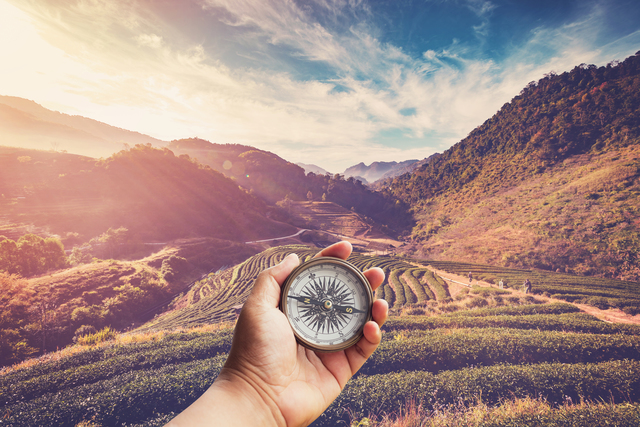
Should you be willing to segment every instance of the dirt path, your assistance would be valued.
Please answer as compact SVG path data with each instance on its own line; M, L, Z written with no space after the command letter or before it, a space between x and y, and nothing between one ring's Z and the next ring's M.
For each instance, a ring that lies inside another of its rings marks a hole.
M640 315L631 316L623 312L619 309L610 309L604 310L584 304L570 303L566 301L547 297L540 295L535 295L536 298L547 303L557 303L555 302L568 303L574 305L584 312L594 316L606 322L615 323L636 324L640 325ZM427 268L449 282L449 289L452 297L455 297L466 285L469 281L467 277L436 269L430 266L421 265ZM481 280L474 279L472 284L480 286L497 288L497 286ZM507 289L515 296L525 296L524 292L512 288Z

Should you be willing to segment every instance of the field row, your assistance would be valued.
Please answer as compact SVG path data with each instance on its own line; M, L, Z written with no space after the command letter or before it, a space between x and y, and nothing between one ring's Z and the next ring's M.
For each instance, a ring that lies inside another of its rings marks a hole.
M591 363L625 359L640 360L640 328L636 328L636 335L623 335L624 325L611 325L580 313L546 315L530 314L531 306L515 307L501 307L502 312L518 309L521 315L500 315L493 309L478 310L479 317L445 317L435 318L411 316L407 318L392 318L384 328L387 332L380 347L362 369L359 375L387 374L405 370L428 372L455 371L463 368L506 364ZM73 397L92 390L99 394L107 385L130 378L134 381L147 381L145 377L160 370L166 376L170 365L179 371L186 365L218 355L222 358L231 346L231 330L212 333L172 334L161 341L117 346L87 351L56 362L44 363L10 373L0 377L0 402L7 404L6 410L35 411L36 406L28 406L35 402L51 402L49 395ZM593 332L600 325L599 334L563 332L572 329L577 329ZM561 311L568 308L566 304L557 304L552 311ZM132 385L122 385L128 390Z
M405 371L376 375L362 375L351 380L338 398L314 425L323 426L336 426L340 420L349 421L349 416L364 417L373 412L394 412L410 397L429 409L455 402L473 405L481 395L483 403L494 404L515 397L541 397L552 403L563 403L568 396L577 403L581 398L593 400L637 401L640 396L640 360L618 360L598 363L544 363L533 365L499 365L444 371L437 374L421 371ZM123 373L103 381L43 395L29 401L23 401L3 407L3 425L39 425L60 426L75 425L84 419L92 419L100 424L113 425L140 423L150 419L160 419L169 412L177 412L185 408L205 391L219 372L226 356L222 355L213 358L157 368Z
M452 328L495 327L519 329L531 329L598 334L617 334L640 335L640 326L631 324L617 324L607 323L585 313L568 313L564 314L538 314L522 316L516 315L484 316L480 317L464 316L437 317L421 316L407 316L399 318L390 318L382 328L387 331L418 330L430 330L442 328Z
M419 371L410 371L368 376L364 375L351 380L336 400L314 424L314 426L335 426L342 422L349 424L350 416L359 419L378 413L393 413L405 404L408 398L430 410L455 404L469 406L477 403L480 396L483 404L494 405L514 398L539 397L554 405L564 404L569 397L574 403L580 400L613 402L636 401L640 398L640 361L625 360L590 364L547 363L534 365L502 365L446 371L437 374Z

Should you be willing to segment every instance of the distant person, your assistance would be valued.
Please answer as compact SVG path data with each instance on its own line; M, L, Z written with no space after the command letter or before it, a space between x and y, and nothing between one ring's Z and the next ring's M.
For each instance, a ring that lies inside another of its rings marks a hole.
M381 334L380 328L387 319L388 306L385 300L375 300L372 310L373 320L365 325L363 338L350 349L334 353L317 353L299 345L285 316L278 308L281 287L285 279L299 263L298 257L292 253L280 263L260 273L250 294L241 311L234 333L231 349L227 360L217 379L201 397L169 423L168 426L268 426L276 425L303 426L310 424L335 400L350 378L354 375L380 344ZM352 251L351 243L342 241L322 250L318 255L346 259ZM364 272L374 291L384 282L384 272L379 268L375 267Z
M504 289L504 283L502 279L500 279L499 284L499 289Z
M531 284L528 278L527 278L524 283L524 290L525 294L527 294L531 292Z
M471 272L469 272L468 276L469 282L471 285L473 278L473 276Z

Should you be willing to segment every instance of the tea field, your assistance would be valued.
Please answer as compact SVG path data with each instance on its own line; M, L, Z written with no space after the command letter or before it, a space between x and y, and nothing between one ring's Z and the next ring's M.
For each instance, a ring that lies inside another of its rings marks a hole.
M640 425L640 326L604 322L567 303L544 304L537 298L494 288L475 287L455 290L427 268L412 261L352 254L351 261L361 269L379 265L388 276L376 295L392 301L393 314L383 328L383 343L341 394L313 426L372 425L406 415L407 408L419 408L421 416L432 420L445 416L454 417L443 425L596 426L599 421L616 420L613 425ZM162 426L204 392L219 373L231 344L232 322L214 330L191 329L154 335L153 330L183 328L233 318L233 307L244 301L258 272L296 251L304 260L317 251L300 245L272 248L200 281L183 296L185 307L158 318L133 334L140 340L122 340L84 347L72 354L4 370L0 375L0 425L23 426L43 425L60 426ZM615 299L638 284L614 281L608 288L605 281L592 287L589 278L562 276L564 282L549 282L549 288L560 283L575 287L586 295L591 289L603 298ZM479 410L494 417L494 424L459 423L460 418ZM464 265L459 271L481 275L485 266ZM504 278L501 273L484 279ZM520 281L515 272L508 280Z

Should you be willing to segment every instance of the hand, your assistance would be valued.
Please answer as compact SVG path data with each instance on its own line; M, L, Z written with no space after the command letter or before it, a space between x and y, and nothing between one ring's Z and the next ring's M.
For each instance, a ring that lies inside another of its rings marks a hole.
M259 275L254 287L243 308L235 330L231 351L224 367L217 379L205 395L174 420L176 426L183 421L188 425L248 425L304 426L316 419L335 399L349 380L372 354L382 340L380 328L387 318L388 308L385 300L375 300L372 310L373 320L365 324L363 337L353 346L343 351L332 353L317 353L298 344L286 317L278 308L281 287L285 279L299 263L297 256L293 253L276 266L264 271ZM350 255L352 248L348 242L340 242L321 251L317 256L331 256L345 259ZM377 267L364 272L374 291L381 285L384 279L384 272Z

